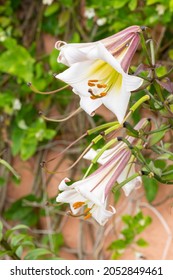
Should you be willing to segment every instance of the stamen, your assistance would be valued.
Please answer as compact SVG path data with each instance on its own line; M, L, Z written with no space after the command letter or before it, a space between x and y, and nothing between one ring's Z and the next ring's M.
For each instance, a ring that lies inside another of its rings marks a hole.
M84 220L85 220L89 219L92 215L93 214L89 213L85 216L84 215Z
M56 172L48 170L46 166L46 162L44 162L44 164L42 166L47 173L52 174L63 173L68 171L72 169L83 157L90 149L92 147L93 143L91 143L83 152L79 157L69 168L62 170L60 170Z
M86 214L93 208L88 208L88 207L84 210L84 214Z
M47 92L43 92L36 89L32 84L33 83L28 82L30 83L27 83L27 84L31 89L33 92L46 95L56 93L61 91L69 87L69 85L67 85L61 88L51 91Z
M88 82L88 86L93 87L95 86L95 84L90 82Z
M103 92L98 95L92 94L93 95L89 97L94 100L94 99L101 98L107 95L107 92Z
M70 118L74 116L83 110L81 108L80 106L78 109L74 111L66 117L61 119L55 119L49 118L43 115L42 111L39 111L39 115L44 119L48 121L57 122L63 122L70 119Z
M90 80L87 82L95 83L99 81L100 80Z
M100 88L106 88L108 86L105 84L97 84L97 87Z
M82 202L78 201L80 202L75 202L73 205L74 210L75 209L78 209L79 208L85 204L85 202Z

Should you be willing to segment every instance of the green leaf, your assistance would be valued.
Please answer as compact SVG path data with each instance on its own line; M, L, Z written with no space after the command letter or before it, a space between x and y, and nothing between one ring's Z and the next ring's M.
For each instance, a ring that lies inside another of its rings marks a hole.
M137 5L137 0L131 0L128 5L129 9L132 11L134 11L136 9Z
M30 228L25 225L20 224L10 229L5 232L5 238L7 239L17 230L21 230L26 229L24 230L28 229L27 230Z
M149 202L152 202L155 198L157 194L158 190L158 183L154 178L150 178L147 176L142 176L142 178L146 194L146 196Z
M34 137L27 137L22 140L21 151L21 159L25 161L26 160L30 158L32 156L33 156L36 151L38 142L36 138Z
M155 133L153 133L150 137L149 141L149 145L152 146L157 143L163 138L165 134L168 130L169 129L164 129L166 130L159 131ZM164 128L165 126L166 125L161 125L160 129L161 128Z
M125 249L126 248L126 244L125 240L121 239L117 239L119 240L114 241L109 245L108 249L112 250L116 250L114 249L118 250Z
M42 248L39 248L32 250L28 253L27 254L24 258L26 260L33 260L40 259L40 257L44 257L43 256L52 254L49 250Z
M59 8L59 3L55 3L57 2L53 3L52 5L47 6L44 12L44 16L47 17L48 17L57 12Z
M137 240L136 243L137 245L141 247L145 247L148 246L148 242L146 241L142 238L141 238Z
M0 258L5 257L3 256L9 255L13 252L7 250L5 251L0 251Z
M15 45L17 46L11 46L11 48L3 52L0 56L0 71L6 73L10 74L22 79L27 82L32 80L33 74L33 66L34 60L30 55L28 51L23 47L19 45Z
M173 165L169 165L164 171L162 174L162 179L167 181L171 180L169 181L173 180Z
M135 236L133 229L129 228L131 229L128 228L126 228L121 231L121 232L124 236L126 240L126 244L130 244L133 240Z
M127 4L129 0L124 0L118 1L120 0L114 0L112 4L114 8L119 9L123 7Z

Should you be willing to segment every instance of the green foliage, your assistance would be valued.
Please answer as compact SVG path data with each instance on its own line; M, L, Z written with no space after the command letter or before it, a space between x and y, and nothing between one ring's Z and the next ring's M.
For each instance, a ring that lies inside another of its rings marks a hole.
M120 238L114 241L109 245L108 249L111 250L113 259L117 259L121 257L126 248L133 245L141 247L145 247L149 244L142 238L138 238L139 234L140 234L144 231L146 227L150 225L152 221L150 216L144 216L142 212L138 212L135 216L127 215L122 216L122 220L125 225L123 229L121 231L122 238Z

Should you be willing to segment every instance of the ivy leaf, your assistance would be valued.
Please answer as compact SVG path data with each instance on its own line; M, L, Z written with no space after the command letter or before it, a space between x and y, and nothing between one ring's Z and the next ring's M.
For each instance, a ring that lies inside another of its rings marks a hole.
M158 181L157 183L156 179L152 178L150 178L147 176L142 176L142 178L146 194L147 200L150 202L152 202L155 198L157 194L158 190Z
M19 45L13 45L12 47L7 50L3 52L0 56L0 70L1 72L10 74L22 79L27 82L32 80L33 74L33 68L34 60L30 55L28 51L23 47Z
M146 241L142 238L141 238L137 240L136 243L137 245L141 247L145 247L148 246L148 242Z
M44 256L45 258L45 255L49 255L52 254L50 251L44 248L39 248L35 249L31 251L28 253L27 254L24 258L26 260L35 260L39 258Z

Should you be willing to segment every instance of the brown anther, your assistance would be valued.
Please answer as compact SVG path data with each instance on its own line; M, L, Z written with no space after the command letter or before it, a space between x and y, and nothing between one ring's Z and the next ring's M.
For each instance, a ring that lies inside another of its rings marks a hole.
M73 205L74 210L75 209L78 209L79 208L85 204L85 202L82 202L78 201L80 202L75 202Z
M88 86L93 87L95 86L95 84L90 82L88 82Z
M107 95L107 93L106 92L102 92L101 94L100 92L100 97L103 97Z
M92 215L90 212L85 216L84 215L84 220L85 220L89 219Z
M100 97L96 96L92 95L92 96L89 97L94 100Z
M100 88L106 88L108 86L105 84L97 84L97 87Z
M87 207L84 211L84 214L86 214L92 209Z
M88 82L94 83L99 81L97 80L90 80Z

